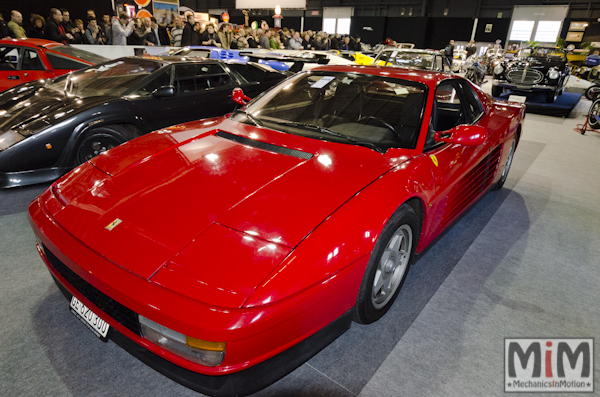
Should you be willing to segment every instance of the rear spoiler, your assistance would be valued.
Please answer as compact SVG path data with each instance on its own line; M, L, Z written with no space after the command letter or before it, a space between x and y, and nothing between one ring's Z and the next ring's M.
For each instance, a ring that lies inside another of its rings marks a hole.
M288 71L293 72L298 72L302 70L305 63L315 63L324 65L329 63L329 59L325 58L317 58L313 59L297 57L293 57L284 55L274 54L270 54L251 52L240 52L240 55L249 57L249 62L258 62L260 60L273 61L294 63L293 64Z

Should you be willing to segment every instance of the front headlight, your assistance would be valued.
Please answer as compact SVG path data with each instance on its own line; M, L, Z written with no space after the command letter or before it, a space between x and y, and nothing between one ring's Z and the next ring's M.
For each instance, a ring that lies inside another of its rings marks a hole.
M177 332L139 315L139 320L143 337L170 352L190 361L211 367L219 365L223 362L226 346L226 342L214 342L206 341L190 337Z
M493 69L494 74L499 75L503 73L504 69L502 65L500 64L499 64Z
M558 71L555 69L551 69L548 73L548 78L552 80L558 79L560 75Z

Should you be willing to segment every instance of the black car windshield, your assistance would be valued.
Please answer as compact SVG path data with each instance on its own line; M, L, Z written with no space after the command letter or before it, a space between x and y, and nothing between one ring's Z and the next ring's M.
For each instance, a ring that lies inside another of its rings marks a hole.
M379 65L421 69L424 70L433 70L435 63L435 55L427 52L408 52L395 50L393 51L385 51L380 54L373 63Z
M75 72L64 79L58 79L47 87L59 91L63 91L71 95L86 97L95 96L121 96L152 73L159 69L161 65L154 61L138 58L123 58L79 71Z
M550 60L561 61L566 61L566 58L564 52L560 50L548 48L524 48L519 51L517 55L518 58L542 58Z
M67 55L75 57L84 60L93 64L98 64L103 63L109 61L109 59L99 55L77 48L67 45L58 45L51 47L51 50Z
M300 74L274 88L250 104L245 112L234 114L234 120L252 124L256 124L286 132L318 139L366 146L379 151L384 151L391 147L411 148L415 145L420 127L426 96L426 86L420 83L392 78L354 73L315 71Z

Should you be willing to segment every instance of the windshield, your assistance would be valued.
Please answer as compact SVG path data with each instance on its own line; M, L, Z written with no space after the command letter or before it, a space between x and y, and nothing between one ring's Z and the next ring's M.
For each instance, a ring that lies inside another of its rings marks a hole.
M353 73L317 71L304 73L286 81L251 103L245 113L234 114L234 120L259 125L298 135L319 139L366 146L385 150L391 147L414 148L421 124L421 119L426 97L426 86L422 84L398 79Z
M527 48L519 50L517 57L522 58L528 58L532 57L537 58L542 58L552 60L558 60L556 61L566 60L565 56L563 52L559 50L547 48Z
M424 52L423 53L417 52L405 52L396 50L394 51L385 51L381 53L374 63L386 66L393 66L409 68L413 68L427 70L433 70L435 63L435 55Z
M94 64L98 64L103 63L109 61L109 59L93 53L73 47L66 45L59 45L51 48L52 50L57 52L63 54L75 57Z
M152 73L162 67L159 63L150 60L135 58L118 60L72 73L66 78L56 80L47 87L60 91L64 91L69 94L83 97L98 96L120 96L143 80Z

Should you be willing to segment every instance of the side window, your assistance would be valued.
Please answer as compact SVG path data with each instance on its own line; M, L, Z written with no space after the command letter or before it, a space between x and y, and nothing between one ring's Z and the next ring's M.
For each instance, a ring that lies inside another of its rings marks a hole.
M162 87L171 85L172 66L167 70L161 73L153 79L147 83L141 88L134 93L137 95L144 96L148 96L155 90Z
M33 71L38 70L45 70L43 63L40 58L38 53L34 50L25 49L23 55L22 63L21 66L21 70L29 70Z
M90 66L86 63L80 62L70 58L47 52L46 55L50 63L54 69L62 69L75 70Z
M19 56L19 52L18 48L4 46L0 46L0 70L5 71L18 70Z
M456 87L452 81L445 81L438 85L435 92L434 101L429 130L425 146L425 151L437 145L433 138L435 133L439 131L446 131L451 129L458 125L467 123L467 121L459 93L456 89Z
M483 115L484 111L483 107L472 87L466 82L462 82L461 85L463 92L466 104L467 111L470 117L470 121L473 123L477 121Z
M174 85L177 93L184 93L215 88L234 85L234 82L226 71L218 64L200 64L175 65L175 72Z

